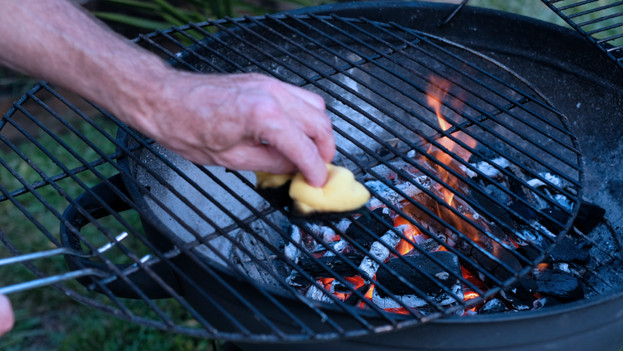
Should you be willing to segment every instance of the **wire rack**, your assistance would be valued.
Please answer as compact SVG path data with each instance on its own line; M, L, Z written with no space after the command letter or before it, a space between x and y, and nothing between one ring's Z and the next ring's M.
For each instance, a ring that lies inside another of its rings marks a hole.
M606 1L600 2L596 0L587 0L583 1L573 0L542 0L543 3L551 9L573 28L594 44L609 57L615 61L621 68L623 55L622 48L622 35L623 31L622 27L623 3L620 1Z
M324 223L365 259L400 279L429 307L417 310L376 281L377 289L385 290L402 313L380 308L335 270L322 264L292 232L290 212L259 196L249 175L197 166L181 160L128 127L101 108L42 82L12 106L0 123L2 143L0 205L22 227L7 225L0 236L13 254L34 253L39 262L15 260L40 278L50 277L65 294L81 302L133 322L173 332L231 340L272 341L296 341L356 336L411 326L461 312L514 285L522 275L529 273L571 226L580 203L583 170L576 138L568 131L566 118L551 107L526 81L497 62L460 45L397 25L333 16L285 15L220 20L174 28L139 37L138 43L182 69L201 72L261 72L317 92L326 98L338 141L338 163L350 168L362 180L373 178L378 186L368 185L379 205L391 209L432 239L435 245L458 256L466 267L472 267L491 284L480 287L459 273L450 272L460 286L469 287L476 296L469 300L422 269L407 263L446 293L447 305L436 301L389 266L371 249L353 239L339 223ZM325 288L286 252L289 244L343 285L344 293L357 298L355 307ZM450 150L443 140L451 140L483 161L498 156L513 164L513 169L492 161L489 166L521 189L515 193L492 179L492 175ZM335 242L322 239L310 224L298 222L301 231L362 276L373 275L336 250ZM435 110L425 102L428 86L441 90L445 81L458 88L439 99L450 128L441 128ZM445 264L388 222L382 225L388 237L405 241L441 267ZM379 173L390 169L434 205L425 206ZM394 246L351 217L346 224L355 225L390 255L405 261ZM441 197L445 190L466 208L475 208L500 229L495 231L477 216L466 214ZM521 253L508 241L496 235L500 231L530 235L517 240L532 248L531 255ZM437 225L425 226L382 193L383 189ZM314 298L287 282L287 276L297 273L319 292ZM486 195L474 176L499 189L517 208ZM536 201L558 210L556 215L540 213L550 228L535 223ZM15 229L32 236L31 247L14 246ZM487 198L486 203L503 211L495 213L469 195L464 187ZM482 143L482 149L470 147L458 134L465 133ZM431 167L443 170L461 182L460 186L438 176ZM565 204L531 184L539 184L564 197ZM501 260L483 242L507 253L510 261ZM468 238L459 225L469 225L481 240ZM435 189L416 180L409 172L421 173ZM510 217L530 230L521 232L508 221ZM438 236L445 231L466 248ZM55 254L63 254L72 271L71 275ZM385 222L380 214L364 212L376 222ZM447 156L454 160L451 167L438 159ZM223 221L215 219L217 211L226 214ZM431 75L443 78L432 85ZM477 263L466 250L481 258Z

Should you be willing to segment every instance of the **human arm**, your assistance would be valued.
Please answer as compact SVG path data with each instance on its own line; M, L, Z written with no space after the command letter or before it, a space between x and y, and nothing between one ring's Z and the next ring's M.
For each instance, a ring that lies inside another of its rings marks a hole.
M125 122L183 157L200 164L215 164L234 169L283 173L299 170L311 185L320 186L324 184L327 174L325 163L332 160L335 150L333 135L322 98L315 94L260 74L204 75L175 71L154 55L132 44L93 20L90 16L65 0L0 0L3 9L0 13L0 63L27 74L44 79L76 92L105 108Z

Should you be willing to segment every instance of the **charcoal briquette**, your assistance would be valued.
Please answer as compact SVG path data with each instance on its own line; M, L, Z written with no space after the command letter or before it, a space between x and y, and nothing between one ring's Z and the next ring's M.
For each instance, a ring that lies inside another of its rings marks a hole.
M395 295L406 295L415 294L415 291L406 284L402 282L394 275L389 271L391 270L401 276L408 282L429 296L443 293L442 288L431 279L426 276L423 272L427 273L440 284L450 289L458 282L457 276L461 276L461 270L457 256L447 251L439 251L431 253L432 257L441 263L439 265L431 259L424 255L412 256L406 256L390 260L385 266L381 266L377 272L377 281ZM379 295L386 298L386 293L381 289L379 289Z

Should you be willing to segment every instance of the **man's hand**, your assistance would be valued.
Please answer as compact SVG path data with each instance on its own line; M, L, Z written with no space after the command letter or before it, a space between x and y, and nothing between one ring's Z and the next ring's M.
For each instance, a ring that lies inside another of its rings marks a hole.
M130 102L129 106L120 106L118 114L129 111L132 115L124 116L127 121L140 122L139 128L161 144L188 159L199 164L213 164L240 170L263 171L274 173L288 173L299 169L311 185L319 187L325 183L327 171L324 164L332 160L335 150L334 139L329 118L325 112L325 104L322 98L316 94L260 74L214 75L201 75L172 71L161 80L152 84L158 88L145 89L145 95Z
M202 164L214 164L236 169L281 173L299 170L312 186L323 186L328 173L325 164L333 158L335 147L329 119L325 112L323 99L316 94L259 74L215 75L202 75L179 72L167 67L162 60L112 32L66 0L0 0L2 7L0 18L0 63L33 76L44 79L71 90L97 103L133 127L189 160Z
M14 321L14 317L10 302L4 295L0 295L0 336L6 333L13 328Z

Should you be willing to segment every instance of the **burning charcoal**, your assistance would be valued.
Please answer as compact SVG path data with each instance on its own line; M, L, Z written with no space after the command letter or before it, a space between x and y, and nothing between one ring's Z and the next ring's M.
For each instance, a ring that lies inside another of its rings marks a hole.
M355 306L361 299L357 294L353 293L343 302L348 305ZM357 289L355 290L358 292L362 295L366 295L365 294L368 290L370 288L370 284L366 283L365 284Z
M312 253L321 252L325 252L323 256L334 256L335 254L328 248L331 248L337 252L338 253L342 253L346 248L348 244L347 242L341 239L342 240L332 242L330 243L322 244L318 244L315 248L311 250Z
M495 298L488 301L482 306L478 309L478 313L481 314L491 314L503 312L508 311L508 309L505 303L501 300L497 298Z
M351 262L355 265L359 262L360 258L356 256L345 256L341 259L335 256L326 256L317 258L318 263L308 257L302 258L299 263L300 267L314 278L335 277L328 271L332 271L339 276L354 276L358 274L357 270L344 261L345 259Z
M291 286L296 287L305 287L310 285L311 283L310 281L296 271L293 270L291 274L286 278L286 282Z
M336 229L341 233L344 233L352 223L350 219L346 218L344 218L339 221L339 222L335 224Z
M332 302L331 298L328 296L328 292L318 288L312 284L306 293L306 297L310 299L315 301Z
M485 145L480 143L476 147L474 151L470 156L468 163L476 163L487 160L495 159L499 156L494 150Z
M589 250L592 245L586 241L570 237L565 235L559 242L550 253L550 257L553 262L567 262L588 263L590 259Z
M392 170L384 164L379 164L371 169L371 172L365 174L364 179L365 181L376 180L380 178L384 178L390 180L396 179L396 172ZM396 165L392 161L391 164Z
M375 217L368 213L364 214L348 227L345 234L364 247L370 249L371 245L381 236L388 231L388 227L392 227L393 222L390 216L384 212L382 208L378 208L372 212L378 216ZM380 221L377 217L381 217Z
M533 309L537 309L545 307L550 307L562 304L558 300L552 297L548 297L543 297L534 301L533 305Z
M548 208L542 209L538 215L540 223L550 231L550 232L557 233L561 232L564 228L559 224L554 221L564 224L567 222L569 215L563 211L557 208Z
M294 225L290 225L291 233L291 238L292 242L288 242L284 249L285 256L297 264L300 253L299 249L292 243L301 244L301 233L299 228Z
M575 277L567 273L546 271L541 274L537 275L536 279L539 293L545 295L554 297L563 302L569 302L585 298L582 286L579 280Z
M553 270L562 272L570 274L576 277L581 278L587 273L587 266L585 263L579 264L572 262L559 262L553 264Z
M515 211L518 215L526 221L528 221L539 218L531 206L527 206L524 202L528 203L530 205L535 202L535 197L533 193L527 189L523 183L514 177L508 177L506 178L509 183L509 190L518 196L513 197L510 208ZM521 171L517 170L516 167L510 167L511 170L515 170L514 174L522 179L518 174L521 174ZM520 199L525 200L521 203Z
M531 309L533 303L533 299L527 299L515 296L512 290L506 290L501 292L500 296L515 310L519 311L523 311Z
M313 236L313 237L318 238L317 241L320 240L326 243L334 242L336 234L332 228L314 223L307 226L307 228Z
M383 262L390 254L388 247L394 248L399 242L402 239L391 230L388 230L379 240L373 243L367 256L363 258L358 268L363 272L363 278L370 280L372 280L379 267L379 263L372 259L374 258L378 261ZM395 228L401 231L403 226L399 226ZM387 246L383 245L384 242Z
M540 254L539 250L533 246L531 245L522 245L524 246L519 246L516 250L517 252L528 260L534 262L539 258Z
M473 264L476 263L489 273L499 280L504 281L512 277L515 273L520 271L522 267L519 260L509 251L501 247L497 250L491 250L497 254L495 256L497 260L491 258L473 246L464 245L458 246L465 255L471 258L474 263L462 263L465 268L470 271L473 275L481 277L487 285L493 284L492 280L485 276L473 267ZM498 261L503 262L515 272L512 272L501 266Z
M383 309L398 309L403 307L401 303L405 306L414 308L417 307L422 307L428 304L426 300L419 297L415 295L407 295L395 296L394 298L390 297L382 298L378 293L379 288L375 288L373 292L372 301L378 306ZM455 301L449 301L445 304L447 305ZM402 303L397 302L395 299L399 300Z
M511 228L518 228L518 223L513 215L506 209L512 202L511 197L497 186L493 184L490 184L484 187L485 194L475 191L471 191L471 197L491 214L492 218Z
M582 200L579 210L578 214L574 222L574 226L578 229L585 234L589 234L600 222L604 216L606 211L602 208L594 204Z
M373 302L378 306L384 309L398 309L404 307L418 307L422 313L424 307L428 306L428 301L416 295L411 294L405 295L397 295L386 297L382 297L378 294L381 289L375 287L372 297ZM460 283L454 285L451 289L452 294L446 293L434 294L433 296L429 295L428 297L434 304L443 306L452 304L463 299L463 294Z
M372 190L380 198L382 198L396 206L400 206L400 204L408 198L413 198L423 191L417 185L427 188L432 188L432 182L430 178L421 174L420 176L415 176L407 180L403 179L394 181L394 186L396 190L379 181L370 181L366 182L366 186ZM385 205L377 198L373 197L369 202L368 206L371 208L383 207Z
M493 165L497 165L501 168L505 168L509 167L510 163L506 158L498 157L491 160L483 161L478 162L472 165L478 170L480 176L481 175L486 176L490 178L497 178L501 176L501 172Z
M431 253L432 257L440 262L441 266L428 257L423 255L413 256L407 256L390 260L387 264L379 269L377 273L377 281L395 295L400 295L415 294L414 290L404 283L399 280L396 276L390 273L390 269L427 295L443 294L442 288L429 278L428 278L421 272L426 272L431 276L437 278L437 282L450 289L458 282L457 276L461 276L461 270L457 256L447 251L440 251ZM386 297L386 293L380 289L379 294L382 297Z
M515 306L522 306L522 310L526 306L530 306L534 300L534 294L538 289L536 281L531 277L524 277L520 278L518 282L514 284L510 288L506 288L501 294L507 301L511 302L513 306L519 309L521 309Z

